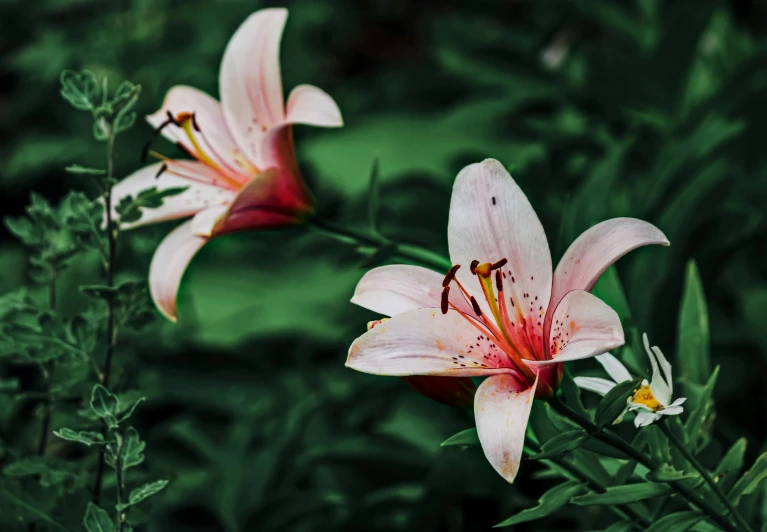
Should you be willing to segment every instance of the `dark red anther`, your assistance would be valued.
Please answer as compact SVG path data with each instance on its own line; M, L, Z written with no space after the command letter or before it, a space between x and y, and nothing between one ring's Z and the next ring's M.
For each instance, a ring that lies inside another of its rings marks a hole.
M167 109L166 114L168 118L168 122L180 127L181 125L175 118L172 113L168 110Z
M148 141L144 146L141 153L141 164L145 163L148 157L149 152L151 145L151 141Z
M155 179L159 178L168 168L167 164L163 163L158 171L155 176Z
M480 308L478 303L474 297L475 296L471 296L470 299L473 308L478 317L482 317L482 312Z
M192 124L195 131L200 132L200 128L199 127L196 120L196 113L192 113L191 116Z
M455 265L451 267L451 268L447 273L444 279L443 278L442 287L446 287L452 282L455 277L457 271L460 267L460 265Z
M504 258L491 265L490 270L495 270L500 268L507 264L507 262L508 262L506 258Z
M476 269L479 264L479 261L477 260L473 260L470 265L470 270L472 274L476 274Z
M449 293L450 287L446 286L443 291L441 297L441 310L443 314L446 314L448 310L449 300Z
M503 283L502 279L501 272L502 271L498 270L496 272L496 284L498 292L502 292L503 290Z

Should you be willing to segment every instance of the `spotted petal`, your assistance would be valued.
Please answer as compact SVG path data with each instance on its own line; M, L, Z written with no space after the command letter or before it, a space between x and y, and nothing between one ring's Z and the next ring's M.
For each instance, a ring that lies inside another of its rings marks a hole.
M122 198L129 196L134 197L143 191L155 187L160 190L178 187L188 187L187 190L177 195L166 197L161 207L152 209L143 209L140 221L120 225L124 229L157 222L190 216L205 208L228 203L235 197L235 191L218 187L211 184L210 170L203 164L190 161L173 161L167 164L170 171L166 171L159 178L155 178L163 163L154 164L140 169L118 183L112 188L112 215L118 219L116 208Z
M472 261L495 262L506 257L508 263L503 268L505 292L511 320L514 325L511 332L515 344L519 346L527 345L537 355L543 352L542 325L551 290L552 266L548 242L543 228L528 199L509 174L497 160L488 159L480 163L469 165L460 172L454 184L449 216L448 237L451 261L463 266L456 275L466 289L476 297L485 312L489 310L477 281L468 269Z
M617 313L605 303L588 292L581 290L574 290L563 298L553 314L554 319L551 331L549 350L552 354L552 359L543 361L524 361L530 366L541 366L592 357L602 354L623 344L624 340L623 330Z
M265 131L283 121L285 115L279 56L280 41L288 13L283 7L258 10L244 21L229 41L222 60L219 82L224 117L236 142L253 163L258 165L258 145Z
M444 275L422 267L409 265L389 265L376 268L366 273L358 283L351 302L378 313L388 316L393 316L411 310L422 308L439 308L441 304L442 284ZM449 299L461 309L468 313L473 312L463 297L453 297Z
M456 311L449 311L444 316L439 309L427 309L412 310L395 316L384 323L378 325L357 339L350 348L346 365L361 372L392 376L427 375L462 376L477 376L514 371L508 367L508 357Z
M169 319L173 322L177 321L176 297L182 276L194 256L208 239L192 234L191 220L180 225L165 237L155 252L150 265L149 278L150 291L152 299L159 310Z
M512 483L516 477L520 464L528 421L537 385L537 378L533 385L525 389L512 375L496 375L484 380L475 394L475 415L477 430L481 445L487 459L494 468L507 482Z

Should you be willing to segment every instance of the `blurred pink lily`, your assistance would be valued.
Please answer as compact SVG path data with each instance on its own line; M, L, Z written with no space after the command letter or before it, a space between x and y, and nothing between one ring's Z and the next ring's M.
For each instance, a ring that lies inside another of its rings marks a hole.
M229 42L223 57L219 77L221 103L205 93L188 86L176 86L170 89L160 110L147 117L148 122L196 160L172 160L153 151L147 152L162 161L136 171L113 188L114 205L123 197L155 186L161 189L184 186L189 187L183 193L166 198L161 208L145 211L137 225L193 216L166 236L156 251L151 263L149 278L151 295L159 310L172 321L176 321L176 296L182 275L196 252L212 237L241 230L279 227L300 223L314 212L313 199L298 168L293 144L292 123L338 128L344 124L336 102L321 89L310 85L296 86L284 103L279 60L279 44L288 13L286 9L276 8L256 11L238 29Z
M399 265L379 267L367 273L359 283L351 302L393 318L360 336L350 348L346 365L361 372L393 376L430 375L460 377L487 376L475 394L475 418L481 445L490 464L510 483L517 475L533 398L550 398L559 386L564 362L596 356L625 343L619 317L609 306L588 292L600 276L616 260L632 249L649 244L669 245L665 235L653 225L637 219L619 218L605 221L587 230L568 248L554 273L548 243L542 226L527 198L500 163L490 159L464 168L455 179L449 214L448 239L453 268L444 276L422 267Z

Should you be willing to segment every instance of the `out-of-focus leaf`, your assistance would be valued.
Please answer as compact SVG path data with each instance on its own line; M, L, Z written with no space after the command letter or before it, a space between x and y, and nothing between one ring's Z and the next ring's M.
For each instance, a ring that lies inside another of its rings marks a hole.
M127 503L120 504L116 506L118 511L122 511L127 508L138 504L163 490L167 486L168 482L167 480L158 480L144 485L134 489L130 492L129 498Z
M108 512L91 502L88 502L85 515L83 519L83 524L87 532L115 532L114 523Z
M700 278L695 262L691 260L687 265L684 290L678 320L678 345L677 349L680 374L679 377L693 383L704 384L710 376L711 368L709 349L709 337L708 314L705 296Z
M713 475L719 484L722 490L726 492L731 489L743 468L747 441L745 438L739 438L730 448L719 463Z
M581 446L590 436L584 431L579 429L562 433L543 444L541 453L530 457L533 460L538 460L558 457Z
M696 388L693 386L687 386L692 390L699 390L696 394L689 393L688 404L689 402L691 407L690 414L684 427L687 436L692 445L694 450L698 449L705 438L707 431L703 430L706 423L711 415L713 415L712 409L713 403L713 393L719 371L719 367L717 365L704 387Z
M743 475L735 484L728 495L732 502L737 505L743 496L753 493L760 487L763 481L767 479L767 453L762 453L757 459L753 466L747 471Z
M60 79L61 87L61 96L77 109L84 111L92 111L100 104L101 94L100 88L92 71L84 70L79 73L70 70L66 70L61 73Z
M53 433L60 438L70 441L81 443L90 446L96 444L104 444L104 439L101 433L90 431L77 431L67 428L62 428L57 431L53 431Z
M452 436L441 443L441 446L464 446L479 445L480 443L476 428L471 428L460 432Z
M618 504L627 504L643 500L668 495L674 491L670 486L663 484L643 483L641 484L630 484L607 488L606 493L590 493L576 497L571 502L578 505L595 505Z
M122 467L124 471L132 467L134 467L142 463L145 457L143 453L147 444L141 440L139 434L133 427L129 427L125 433L121 451L121 459Z
M583 491L583 485L578 482L572 481L563 483L548 491L543 495L535 507L523 510L520 512L496 525L494 528L509 526L529 521L543 518L558 510L568 503L572 498Z

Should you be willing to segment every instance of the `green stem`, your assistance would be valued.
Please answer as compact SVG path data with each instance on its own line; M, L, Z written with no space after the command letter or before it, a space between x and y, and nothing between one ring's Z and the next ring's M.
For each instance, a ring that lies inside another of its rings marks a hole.
M107 286L114 287L114 274L116 250L116 232L113 226L112 211L112 187L111 182L114 176L115 142L115 133L111 125L107 141L107 187L104 195L107 238L107 260L105 264ZM106 349L104 370L101 374L101 383L108 388L112 365L112 360L116 339L114 301L110 298L107 303ZM105 466L104 459L104 450L102 449L99 456L92 497L94 504L99 504Z
M122 473L123 465L121 456L122 456L123 437L119 432L115 431L115 435L117 443L116 457L115 461L116 483L116 493L117 507L123 503L123 498L124 482ZM117 511L117 532L123 532L125 519L125 511L121 509Z
M669 428L666 424L661 422L658 426L671 442L693 466L701 475L709 486L720 499L726 507L741 529L746 532L752 532L751 528L743 517L733 505L727 496L713 479L706 469L677 437Z
M651 458L636 449L630 444L614 433L602 431L592 422L587 418L571 408L555 396L547 401L555 411L579 425L589 434L621 451L629 458L643 465L651 471L658 469L659 465ZM729 532L739 532L738 528L734 527L730 521L709 505L706 501L680 482L670 482L669 485L690 503L696 506L702 510L719 525Z
M53 361L48 361L42 368L42 373L45 388L44 411L38 443L38 447L37 452L38 456L44 456L48 440L53 410L51 394L51 387L55 366ZM54 274L49 283L49 308L54 312L56 307L56 278Z
M322 232L331 234L339 239L360 246L370 246L377 248L386 245L396 245L396 255L406 259L441 272L447 272L452 266L448 258L424 248L411 244L394 242L376 232L357 231L347 227L342 227L326 221L316 218L308 223Z

